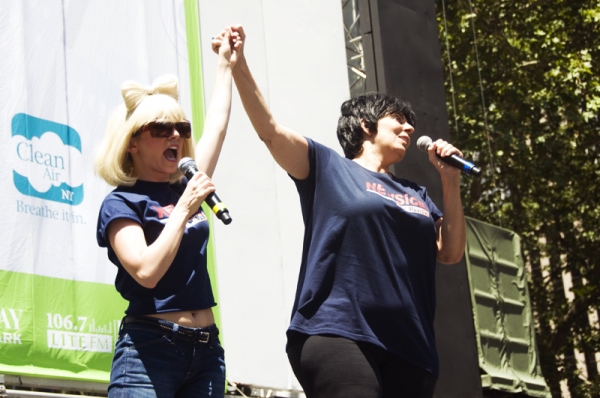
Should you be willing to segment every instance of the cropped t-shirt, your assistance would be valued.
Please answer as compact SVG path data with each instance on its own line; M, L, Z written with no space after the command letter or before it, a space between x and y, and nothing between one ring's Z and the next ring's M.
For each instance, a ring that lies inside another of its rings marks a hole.
M113 190L103 201L99 214L97 228L97 240L100 247L107 247L109 260L118 267L115 283L116 289L129 303L126 315L143 315L210 308L216 305L212 291L207 266L207 247L209 231L207 218L201 208L188 221L177 253L170 267L154 288L146 288L139 284L123 267L110 244L107 235L107 227L114 220L121 218L133 220L142 227L148 245L152 244L161 233L175 205L179 199L187 183L185 178L183 182L172 185L167 182L156 182L138 181L132 186L120 186Z

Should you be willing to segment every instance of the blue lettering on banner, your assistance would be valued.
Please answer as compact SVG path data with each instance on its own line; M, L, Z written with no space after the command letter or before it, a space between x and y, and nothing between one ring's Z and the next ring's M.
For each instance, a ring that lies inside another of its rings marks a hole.
M53 148L43 148L33 145L33 138L38 142L44 134L55 134L60 140L64 146L71 147L81 153L81 139L77 131L66 125L38 118L22 113L17 113L12 120L12 136L23 136L27 141L19 141L15 148L17 161L32 164L27 170L32 169L35 165L40 171L40 178L51 183L47 191L41 192L32 185L30 177L13 170L13 179L15 187L21 194L71 205L79 205L83 200L84 194L83 183L77 186L70 186L67 182L69 159L65 159L64 155L53 153Z
M73 224L87 224L82 216L70 211L52 209L52 208L46 205L38 206L31 205L17 199L16 204L16 209L17 213L21 213L53 220L59 220L72 223Z

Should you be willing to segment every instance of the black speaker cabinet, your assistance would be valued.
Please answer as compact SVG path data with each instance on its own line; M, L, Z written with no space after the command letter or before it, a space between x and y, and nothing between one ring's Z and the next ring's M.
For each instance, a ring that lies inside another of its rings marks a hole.
M435 394L436 398L474 398L492 396L499 391L520 396L551 397L540 371L526 283L524 266L520 260L518 237L512 232L469 219L467 252L462 262L455 265L438 265L436 278L437 288L436 337L440 361L440 375ZM394 168L395 174L426 186L430 195L438 207L442 208L442 191L438 173L429 162L426 154L417 150L414 144L421 135L449 140L449 134L441 58L434 0L357 0L366 76L365 87L367 92L378 92L395 95L410 103L417 116L416 127L411 146L402 162Z

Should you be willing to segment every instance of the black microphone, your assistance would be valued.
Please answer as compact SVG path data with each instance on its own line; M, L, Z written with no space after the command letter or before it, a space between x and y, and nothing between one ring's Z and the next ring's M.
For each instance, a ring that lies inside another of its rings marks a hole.
M232 219L227 208L224 204L216 194L217 193L213 192L206 197L205 201L215 214L223 223L227 225L231 223ZM191 158L187 157L183 157L179 162L178 167L181 173L183 174L190 180L198 171L195 161Z
M455 154L449 155L451 156L442 157L436 153L437 156L443 161L451 166L459 169L463 172L468 175L475 176L480 176L482 173L481 169L477 167L472 163L466 160ZM427 136L421 136L417 141L417 146L422 152L427 152L429 148L433 142L431 138Z

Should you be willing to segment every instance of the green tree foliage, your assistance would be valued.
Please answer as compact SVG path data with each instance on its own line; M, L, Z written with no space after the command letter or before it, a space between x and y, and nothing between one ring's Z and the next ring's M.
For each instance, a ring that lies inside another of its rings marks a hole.
M483 177L478 179L463 178L463 199L467 215L515 231L521 236L525 262L531 267L529 287L536 320L537 342L541 357L542 370L554 397L560 397L560 380L566 380L572 397L600 397L600 380L594 355L600 351L600 338L597 325L590 325L589 316L597 316L600 301L600 0L460 0L450 1L436 0L444 67L449 120L453 143L485 170ZM563 285L564 273L572 275L574 300L567 299ZM575 351L585 354L587 367L583 370L576 368Z

